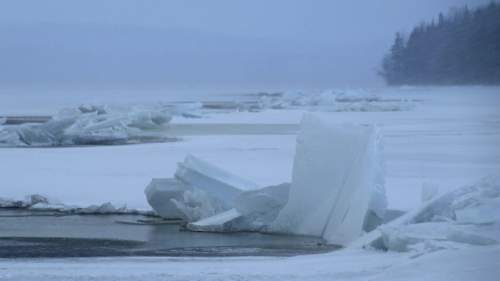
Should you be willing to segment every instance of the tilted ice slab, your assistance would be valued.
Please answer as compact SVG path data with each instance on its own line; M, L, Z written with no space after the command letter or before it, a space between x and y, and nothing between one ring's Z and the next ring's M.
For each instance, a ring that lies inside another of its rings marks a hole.
M378 135L375 128L371 126L355 125L338 125L312 114L306 114L302 120L300 133L297 139L296 153L294 162L291 189L288 202L270 228L271 231L323 237L329 243L340 245L347 245L361 235L370 206L378 213L386 206L383 189L383 177L379 154Z

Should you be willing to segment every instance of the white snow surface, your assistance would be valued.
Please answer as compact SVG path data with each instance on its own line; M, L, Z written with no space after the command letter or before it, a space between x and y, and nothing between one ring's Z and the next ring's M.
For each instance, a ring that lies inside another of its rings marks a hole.
M25 281L84 280L106 281L117 280L146 280L150 281L171 280L175 281L200 280L309 280L320 281L343 280L362 281L366 280L383 281L409 280L422 281L448 280L459 281L495 281L500 273L500 245L488 247L481 246L455 250L445 250L416 258L408 253L385 253L361 250L345 250L329 254L283 258L136 258L54 259L43 259L31 261L25 259L11 260L0 260L0 278L4 281L21 280Z
M109 147L39 148L22 149L0 148L0 197L20 199L27 194L42 194L69 204L88 205L109 201L116 206L125 204L130 207L143 209L148 207L143 190L151 179L172 175L176 169L176 163L182 161L187 154L192 153L237 175L242 175L261 186L290 182L296 135L277 134L255 135L206 135L185 137L183 142ZM0 260L0 280L258 280L496 280L500 273L500 246L456 243L448 247L440 247L438 251L422 251L415 249L404 252L386 252L350 248L326 254L284 258L119 258L45 259ZM499 87L437 87L433 88L405 88L383 89L372 91L380 98L410 99L416 105L411 111L333 112L321 113L336 123L377 124L385 141L384 157L386 161L386 185L389 208L411 210L421 206L421 186L430 185L438 187L441 193L472 183L489 174L497 173L500 169L500 94ZM281 110L267 110L260 112L236 112L210 115L202 119L190 119L177 116L171 122L180 124L297 124L305 110L300 108ZM491 203L455 210L456 218L464 223L463 227L490 238L498 237L498 225L489 214L498 208L495 200L486 200ZM49 111L55 104L44 104L45 100L52 101L61 99L51 98L45 99L25 97L21 99L2 96L1 111L16 114L31 114L33 109ZM416 238L417 231L407 231ZM436 222L423 222L428 226Z

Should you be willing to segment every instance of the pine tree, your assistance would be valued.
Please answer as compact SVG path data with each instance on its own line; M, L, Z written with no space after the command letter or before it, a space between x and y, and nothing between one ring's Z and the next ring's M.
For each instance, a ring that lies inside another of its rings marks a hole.
M454 84L500 84L500 6L492 1L490 4L471 11L467 6L453 10L447 15L439 14L436 23L433 19L430 23L423 23L415 27L410 34L407 40L398 32L393 44L388 54L384 57L380 73L389 85L413 84L411 85L431 84L447 85Z

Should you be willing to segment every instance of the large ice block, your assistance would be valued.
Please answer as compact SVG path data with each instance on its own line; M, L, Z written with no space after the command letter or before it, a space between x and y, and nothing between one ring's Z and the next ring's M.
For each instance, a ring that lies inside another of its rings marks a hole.
M384 204L383 188L377 132L373 126L358 125L336 124L314 114L308 114L303 117L300 133L298 137L293 169L292 182L288 202L271 225L270 230L281 232L306 235L321 236L331 244L346 245L362 234L364 222L370 206L376 209L381 209ZM378 199L371 199L378 195Z
M242 191L258 189L258 185L252 182L234 175L220 168L206 162L192 155L188 155L182 163L179 163L175 176L177 179L190 186L204 191L217 198L229 208L234 207L234 200Z

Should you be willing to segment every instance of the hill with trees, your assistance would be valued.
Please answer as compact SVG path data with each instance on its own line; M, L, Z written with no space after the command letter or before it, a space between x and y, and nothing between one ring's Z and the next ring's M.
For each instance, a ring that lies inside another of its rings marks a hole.
M389 85L460 85L483 84L500 84L500 4L493 2L488 5L479 7L472 10L467 7L451 10L448 15L439 14L438 18L429 23L423 23L413 29L408 37L398 32L388 54L384 57L380 74Z

